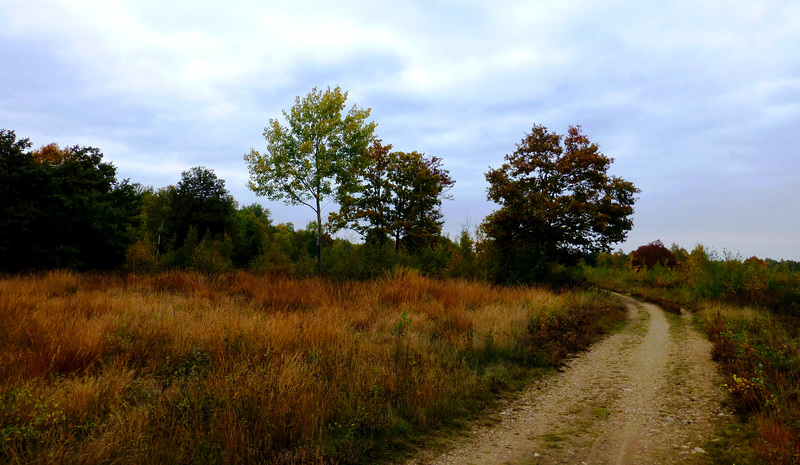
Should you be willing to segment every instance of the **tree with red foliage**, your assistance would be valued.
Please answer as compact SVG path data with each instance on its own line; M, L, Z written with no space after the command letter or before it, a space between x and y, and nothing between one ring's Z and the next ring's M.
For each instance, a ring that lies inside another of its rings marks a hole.
M489 183L488 198L502 207L487 217L481 227L486 240L481 248L490 254L495 270L495 278L500 281L520 282L546 280L552 264L576 262L584 253L609 251L611 244L623 241L633 225L632 216L636 195L639 191L632 183L607 173L613 159L601 153L598 146L581 133L580 126L571 126L566 137L549 131L543 126L535 125L530 133L526 134L513 153L506 155L504 164L499 168L490 170L485 176Z
M656 240L646 245L641 246L631 253L631 265L637 269L643 268L647 269L651 269L658 264L668 268L673 268L677 266L677 261L672 251L664 246L660 240Z

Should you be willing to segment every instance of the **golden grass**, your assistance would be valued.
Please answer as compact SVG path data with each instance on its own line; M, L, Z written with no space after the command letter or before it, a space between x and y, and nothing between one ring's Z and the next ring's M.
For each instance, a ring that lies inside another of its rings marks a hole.
M413 433L440 425L483 403L508 381L508 365L549 358L531 345L530 321L549 312L567 315L571 306L614 313L607 303L593 304L595 297L553 294L536 288L499 288L467 281L436 281L406 272L382 280L360 283L333 283L323 279L300 281L238 272L213 277L181 272L127 278L55 272L35 276L0 279L0 461L13 463L311 463L360 461Z

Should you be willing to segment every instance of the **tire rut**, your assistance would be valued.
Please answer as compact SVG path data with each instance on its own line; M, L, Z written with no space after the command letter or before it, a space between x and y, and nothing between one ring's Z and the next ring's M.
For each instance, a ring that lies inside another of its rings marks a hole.
M710 356L710 343L690 326L690 316L666 316L658 306L619 295L628 309L630 319L620 332L608 336L568 362L562 372L535 383L504 409L497 424L473 428L467 437L456 439L451 450L439 456L424 451L407 465L438 464L551 464L555 463L612 464L705 463L703 445L710 441L716 424L731 414L721 406L726 394L719 386L721 379Z

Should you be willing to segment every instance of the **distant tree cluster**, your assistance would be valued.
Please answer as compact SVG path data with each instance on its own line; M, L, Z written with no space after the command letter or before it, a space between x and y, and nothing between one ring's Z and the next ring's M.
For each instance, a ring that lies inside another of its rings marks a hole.
M754 256L746 259L739 255L725 251L721 254L707 249L699 243L691 252L675 244L668 248L659 240L639 247L628 254L621 251L598 254L595 266L583 266L587 279L602 287L622 292L637 293L659 303L666 297L686 307L695 306L704 299L712 299L738 305L750 305L761 308L769 308L778 313L800 317L800 262L789 260L760 259Z
M585 253L608 252L611 244L622 241L631 228L636 189L632 183L607 174L612 160L574 126L565 137L535 125L501 167L487 171L488 198L501 206L486 218L474 235L464 229L456 242L442 235L442 203L455 183L441 158L414 151L396 151L375 136L376 123L369 121L370 109L346 108L347 93L337 87L311 91L278 119L271 119L263 134L267 143L265 152L252 149L244 156L250 175L249 187L257 194L292 205L305 205L314 212L314 220L303 230L288 224L274 224L269 211L257 204L240 208L213 170L200 166L184 171L176 184L156 189L116 179L116 170L96 148L75 146L63 149L52 143L34 151L28 139L17 140L13 130L0 132L0 270L14 272L49 268L94 269L126 269L135 273L172 269L191 269L211 273L240 268L261 272L307 276L324 273L332 277L364 279L383 275L399 267L414 268L427 275L485 279L508 283L551 281L563 266L575 264ZM356 244L330 235L345 227L359 233L364 241ZM322 210L332 204L336 206L325 219Z
M0 269L10 271L44 268L107 269L124 265L126 249L133 239L140 215L142 195L138 188L127 181L117 181L115 167L102 161L103 154L96 148L75 146L62 149L53 143L32 152L29 139L17 140L15 132L3 129L0 133Z

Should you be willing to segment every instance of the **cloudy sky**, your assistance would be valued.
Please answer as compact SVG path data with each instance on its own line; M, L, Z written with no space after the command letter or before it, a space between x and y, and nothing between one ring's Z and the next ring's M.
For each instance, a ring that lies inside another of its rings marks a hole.
M414 150L441 157L457 183L444 207L447 231L453 238L463 225L475 226L496 207L486 200L485 171L498 166L534 123L563 134L570 125L582 125L585 134L615 161L610 172L633 182L641 191L628 241L619 247L627 251L657 239L692 249L698 242L717 251L800 261L800 1L683 0L651 2L629 0L506 1L434 0L316 2L312 1L188 0L173 2L149 0L0 0L0 126L42 145L52 142L98 146L123 176L156 188L177 183L183 170L200 165L216 170L241 205L259 202L271 209L275 220L303 226L314 217L308 207L289 207L254 196L246 187L248 172L242 156L252 148L264 150L263 127L314 87L339 86L349 91L348 104L371 108L379 137L399 150Z

